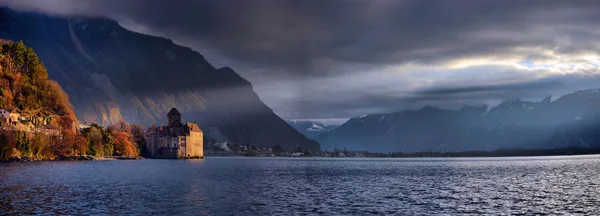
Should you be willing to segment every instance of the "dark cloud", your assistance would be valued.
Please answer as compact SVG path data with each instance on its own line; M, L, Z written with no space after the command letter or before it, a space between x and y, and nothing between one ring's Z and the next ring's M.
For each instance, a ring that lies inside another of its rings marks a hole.
M260 96L279 113L288 118L346 118L364 112L385 111L427 102L461 103L465 100L487 100L530 95L528 91L532 89L563 93L578 85L555 80L534 81L529 77L521 84L518 80L510 84L496 83L483 85L466 83L469 77L456 78L456 83L445 84L442 88L412 84L422 77L398 73L398 78L406 80L397 85L364 74L389 66L409 64L430 65L442 70L455 61L477 58L491 58L501 62L511 58L526 56L530 58L557 60L556 55L570 55L580 53L600 53L598 24L600 20L600 2L595 0L562 1L554 0L505 1L455 0L451 1L429 0L226 0L180 0L174 1L152 0L24 0L20 1L0 0L0 4L18 9L65 15L100 16L115 19L132 30L165 37L200 51L212 62L231 65L240 73L254 83ZM368 77L363 81L349 80L353 85L337 85L344 80L315 84L314 79L345 79L344 73ZM272 91L278 83L284 83L288 96L282 98L279 91ZM378 84L387 91L359 88L355 86ZM427 78L435 81L449 78L439 73ZM489 80L499 80L490 75ZM452 87L458 84L465 87ZM457 70L448 68L452 73Z
M544 90L558 88L563 87L564 83L560 82L559 80L553 79L545 79L541 80L537 80L532 82L511 83L505 84L483 85L475 85L463 87L449 87L426 89L421 90L413 93L417 95L430 96L443 96L461 94L483 93L492 92L522 91L540 90Z
M313 117L326 119L360 115L364 114L387 113L400 111L408 109L418 109L424 106L432 105L453 109L458 109L465 105L478 105L483 104L494 105L506 100L522 99L532 101L538 101L548 96L559 97L580 90L600 88L600 74L568 74L566 75L555 75L540 79L534 79L529 81L510 83L500 83L506 81L498 81L499 84L490 84L486 85L462 83L464 87L453 85L438 85L437 87L421 89L413 92L406 92L399 94L386 94L385 92L371 93L363 91L349 92L352 97L339 99L334 97L328 100L324 98L311 98L307 100L299 101L302 105L302 111L293 110L285 115L295 118L301 118L306 113L314 113Z
M187 0L172 1L156 0L109 0L43 1L25 0L20 2L8 1L4 3L16 7L65 14L103 16L113 18L137 28L197 46L218 50L219 54L236 61L264 67L280 67L283 72L293 72L305 74L322 73L319 62L330 59L343 63L392 64L411 61L427 63L448 60L460 57L494 53L504 51L515 46L555 46L554 40L559 36L568 36L574 39L584 38L589 39L599 36L591 31L579 31L559 32L563 35L530 32L537 27L551 26L559 31L563 28L593 27L600 19L600 4L596 1L492 1L462 0L449 1L423 0L400 1L380 0L365 1L361 0L308 0L304 1L288 0L207 0L203 1ZM497 35L493 33L513 33L515 37ZM476 34L492 34L487 37L477 37Z
M415 102L413 103L427 104L441 101L455 106L470 105L476 104L486 100L499 102L504 100L523 99L534 101L541 99L547 96L559 96L579 90L596 88L600 88L600 74L570 74L568 75L555 75L544 78L531 81L512 83L507 83L484 85L473 85L462 87L444 86L424 89L414 92L408 97L404 99L407 103Z

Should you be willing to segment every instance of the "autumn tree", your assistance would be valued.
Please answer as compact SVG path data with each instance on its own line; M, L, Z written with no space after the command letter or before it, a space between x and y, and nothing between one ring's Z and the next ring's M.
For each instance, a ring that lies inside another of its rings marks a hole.
M114 132L115 153L116 155L125 156L137 156L138 154L138 150L133 141L129 133L125 132Z
M83 135L76 132L72 130L65 130L62 134L63 138L59 145L58 149L61 155L65 156L69 156L78 155L78 156L87 154L89 149L89 144L87 140L83 136Z
M16 150L16 142L15 131L9 130L0 130L0 160L8 160Z
M71 105L68 100L68 96L56 82L48 79L48 72L32 48L26 46L22 41L14 42L0 39L0 108L17 109L21 114L25 113L35 118L34 124L39 127L42 120L51 125L55 129L59 129L60 134L27 133L13 130L2 131L0 138L0 161L7 158L4 156L17 157L22 156L37 159L46 159L55 157L59 155L80 155L87 154L90 150L89 142L74 129L77 122ZM109 151L112 155L112 147L106 147L101 144L106 140L111 140L110 133L101 139L100 146L102 153ZM49 125L45 129L51 129Z
M0 66L3 70L0 74L0 95L4 99L1 103L2 107L11 109L16 107L20 110L36 110L43 115L54 115L67 117L76 123L75 115L72 110L72 105L69 103L67 95L57 83L48 79L48 73L44 66L32 48L28 47L21 41L14 43L10 41L0 40Z

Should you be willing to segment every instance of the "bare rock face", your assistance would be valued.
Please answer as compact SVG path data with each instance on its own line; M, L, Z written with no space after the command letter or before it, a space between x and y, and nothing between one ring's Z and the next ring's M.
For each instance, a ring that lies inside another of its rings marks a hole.
M48 70L50 77L58 82L68 94L78 119L83 123L95 122L104 125L113 124L121 119L136 123L164 125L166 121L166 112L174 106L182 112L184 121L197 121L201 128L216 127L230 142L273 147L280 145L284 150L309 149L315 151L319 150L319 144L308 139L296 131L261 101L249 82L228 67L217 69L207 62L201 54L188 48L177 45L167 39L140 34L128 31L112 20L92 18L54 17L34 13L18 12L8 9L0 9L0 37L16 41L22 40L36 51Z

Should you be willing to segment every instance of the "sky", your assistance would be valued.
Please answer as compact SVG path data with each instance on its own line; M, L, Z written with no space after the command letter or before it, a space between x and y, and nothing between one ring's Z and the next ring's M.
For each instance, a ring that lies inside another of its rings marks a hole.
M512 99L540 100L549 95L559 96L578 90L600 87L600 1L590 0L557 1L551 0L413 0L188 0L167 1L163 0L0 0L0 4L17 10L34 11L55 15L102 17L113 19L132 31L169 38L178 44L189 47L201 53L216 67L229 66L251 82L262 100L284 119L307 119L336 123L355 116L372 113L385 113L431 105L455 109L463 105L493 104Z

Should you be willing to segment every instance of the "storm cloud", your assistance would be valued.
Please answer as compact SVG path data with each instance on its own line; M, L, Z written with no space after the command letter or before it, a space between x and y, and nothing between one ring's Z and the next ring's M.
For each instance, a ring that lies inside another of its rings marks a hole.
M514 97L540 98L550 94L564 94L579 88L595 87L588 77L596 78L600 64L600 2L591 0L572 1L534 0L527 1L429 0L399 1L387 0L247 0L164 1L156 0L24 0L20 1L0 0L0 4L19 10L35 11L57 15L107 17L116 20L130 30L170 38L179 44L193 48L219 67L228 65L252 82L262 99L284 118L295 119L343 119L365 113L388 112L427 104L445 106L496 101Z

